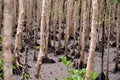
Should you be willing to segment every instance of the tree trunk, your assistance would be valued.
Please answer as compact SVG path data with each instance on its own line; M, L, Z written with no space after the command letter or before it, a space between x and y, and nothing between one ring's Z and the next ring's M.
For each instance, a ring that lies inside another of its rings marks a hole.
M74 24L73 22L74 30L74 39L73 44L74 46L73 50L75 51L76 39L77 38L76 35L77 30L76 32L78 25L78 20L79 14L78 16L79 9L78 11L79 7L78 9L79 5L77 1L75 1L74 4L74 9L73 16L73 20Z
M93 67L92 68L94 61L94 57L96 45L97 35L95 34L97 34L96 30L97 24L97 17L98 5L97 0L92 0L92 6L93 10L92 17L91 30L91 37L90 48L88 60L87 65L86 72L86 76L85 80L91 80L91 75Z
M11 12L13 8L12 6L12 2L11 4L12 0L4 0L4 13L3 26L4 26L3 29L3 40L2 44L3 50L3 68L4 76L4 80L12 80L12 55L11 51L12 37L11 38L12 33L13 21L12 23L13 19L12 12Z
M0 33L1 35L2 23L3 11L2 9L3 5L3 0L0 0Z
M24 11L23 0L19 0L19 15L18 24L16 36L15 41L15 51L14 49L15 54L15 58L17 66L20 65L18 66L22 65L20 63L19 55L19 51L21 48L22 38L21 40L23 27L24 17Z
M37 43L37 33L38 33L38 26L39 24L38 25L39 21L38 21L38 18L39 16L38 16L38 12L39 10L36 10L35 5L37 6L37 9L40 8L38 7L40 5L38 1L36 2L36 0L33 0L32 16L33 18L32 19L33 19L32 26L34 26L34 43L33 44L34 44L34 56L33 56L33 61L37 61L37 57L36 57L36 50L35 50L35 47ZM37 16L37 17L36 17ZM36 18L37 18L37 19Z
M26 0L26 31L27 29L26 33L27 33L26 37L27 43L31 44L32 42L30 40L31 38L32 28L31 24L32 20L32 8L33 4L32 6L32 0Z
M13 31L12 29L13 33L12 31L12 36L15 37L16 30L17 20L17 15L18 17L17 13L18 7L17 8L17 3L18 1L17 0L13 0Z
M57 26L58 14L58 1L60 0L55 0L54 3L54 8L53 6L54 11L53 20L53 28L54 32L53 30L54 40L53 45L56 50L56 44L55 46L56 42L56 34Z
M100 20L98 20L98 26L97 31L98 29L97 42L96 47L99 51L100 47L100 32L102 31L100 31L102 23L102 21ZM102 17L102 12L103 6L102 1L98 1L98 6L99 10L98 13L99 17L97 18L101 19Z
M107 69L106 74L106 80L109 80L109 58L110 48L109 50L110 46L110 33L112 25L112 21L111 23L112 19L112 16L111 18L112 14L112 4L110 2L109 7L109 23L108 30L108 34L107 47L107 66L106 71Z
M49 25L50 21L50 16L51 4L51 0L47 1L46 5L47 3L46 10L46 25L47 23L46 28L46 45L45 50L46 48L45 53L45 57L48 57L48 53L49 43L49 36L50 32L49 34L50 24Z
M117 12L118 10L117 15L117 19L118 17L117 22L117 26L116 24L117 28L116 31L117 29L117 34L116 39L117 39L116 52L116 58L115 67L115 71L119 70L118 69L118 61L119 57L118 59L119 53L119 40L120 34L119 36L120 29L119 25L120 25L119 21L120 22L119 16L120 18L120 12L119 8L120 10L120 5L118 3L117 5Z
M70 33L71 20L72 22L71 18L72 14L72 3L73 1L72 0L68 0L67 3L67 10L66 21L66 25L65 38L65 55L68 55L68 51L67 53L68 49L68 44Z
M40 51L38 57L38 59L36 65L35 78L35 80L39 80L39 75L42 63L42 60L45 54L45 37L44 33L45 29L44 22L45 24L45 8L46 0L43 0L42 3L42 7L41 20L41 26L40 39L41 37L40 44Z
M32 24L34 27L34 49L37 43L38 35L37 37L38 33L38 29L40 22L41 8L41 2L43 1L36 0L38 1L34 0L33 1L33 8L32 12L33 10L32 15L34 22L33 20ZM33 60L36 61L37 59L35 49L34 52ZM37 5L37 9L36 7Z
M86 13L87 9L87 6L86 8L87 4L87 1L82 1L82 9L83 7L82 11L83 11L82 15L83 21L82 26L83 24L81 35L81 50L80 55L81 53L80 60L79 58L78 62L80 66L80 68L82 68L84 61L84 54L85 46L85 42L86 30L88 21L87 23L88 19L87 18L87 11Z
M61 42L61 38L62 28L61 29L62 25L63 15L63 6L64 0L60 0L59 3L59 28L58 41L58 48L59 50L62 46Z

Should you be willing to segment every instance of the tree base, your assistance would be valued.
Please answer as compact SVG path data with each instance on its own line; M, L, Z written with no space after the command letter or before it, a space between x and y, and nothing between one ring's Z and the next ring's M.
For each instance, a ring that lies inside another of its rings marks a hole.
M78 54L75 54L74 59L76 59L80 58L80 53L76 53Z
M55 48L51 46L48 48L48 53L53 53L55 50Z
M64 50L61 48L56 50L55 51L54 56L63 55L64 54Z
M42 63L56 63L56 61L52 59L47 58L49 57L45 57L42 59Z
M106 80L106 77L104 73L102 73L104 72L100 73L98 77L97 76L96 80ZM109 80L109 79L108 78L108 80Z
M74 49L71 54L71 56L75 56L76 54Z
M87 65L82 61L77 61L79 62L74 62L73 67L76 69L81 69L86 68Z
M24 64L21 63L17 64L14 62L13 63L13 67L12 71L14 75L22 75L22 71L24 67L23 64L24 66ZM25 67L30 68L32 67L28 64L25 64L25 66Z
M113 73L115 73L120 72L120 67L118 68L114 68L112 72Z
M33 61L37 61L37 57L35 55L33 58Z
M33 61L37 61L36 52L34 51Z
M22 75L22 73L23 67L18 65L17 67L15 64L13 64L14 68L12 71L14 75ZM32 67L28 64L24 65L29 68L30 68Z

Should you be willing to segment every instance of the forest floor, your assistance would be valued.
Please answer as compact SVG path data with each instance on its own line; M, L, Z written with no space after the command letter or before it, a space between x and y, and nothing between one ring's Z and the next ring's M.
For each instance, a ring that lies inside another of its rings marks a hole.
M59 60L59 59L62 55L55 57L53 53L49 53L51 54L48 54L49 58L54 60L57 62L55 63L46 63L42 64L40 75L40 80L66 80L64 79L68 76L67 71L67 67L62 63L57 61ZM109 80L120 80L120 72L114 73L112 73L112 72L114 68L115 62L113 62L113 60L115 57L115 48L110 48L109 68ZM35 71L35 67L36 61L33 61L33 58L34 50L29 50L28 57L28 64L33 68L29 68L29 71L31 79L29 80L35 80L34 77ZM100 52L96 52L94 62L94 72L95 70L98 74L100 73L101 65L101 54ZM107 51L105 48L104 63L104 72L106 75L106 67ZM21 80L21 75L13 75L13 80ZM24 57L24 53L22 53L23 57L22 58ZM88 53L84 53L87 54L88 56ZM38 51L37 54L39 53ZM72 69L72 66L71 67Z

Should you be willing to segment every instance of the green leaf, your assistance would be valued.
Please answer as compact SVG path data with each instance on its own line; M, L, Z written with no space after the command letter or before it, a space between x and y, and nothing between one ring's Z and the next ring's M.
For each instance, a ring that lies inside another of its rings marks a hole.
M68 70L68 73L72 75L77 75L81 77L81 78L85 78L86 70L87 69L84 69L80 70Z
M56 78L55 76L55 80L59 80Z
M116 0L116 3L120 4L120 0Z
M92 72L91 77L92 75L92 80L96 80L96 79L98 76L99 75L95 72Z
M75 70L68 70L68 73L74 75L75 74Z
M73 0L73 2L78 2L78 0Z
M4 60L0 59L0 71L3 67L3 61Z
M98 22L102 22L103 18L102 16L101 16L97 18L97 22L100 23Z
M120 4L120 0L109 0L110 3L115 3Z
M72 62L71 61L67 61L66 65L69 66L70 66Z
M63 56L61 57L62 63L66 65L66 62L67 60L65 56Z
M84 80L79 76L74 75L72 76L68 76L66 80Z
M34 46L34 48L37 52L38 50L39 52L40 46Z
M2 44L2 35L0 35L0 44Z
M62 56L61 59L63 64L67 66L70 66L72 62L71 61L67 61L67 60L66 56Z
M2 51L0 51L0 55L2 55Z
M73 80L80 80L81 77L79 76L73 76Z
M109 0L109 3L115 3L115 0Z
M79 73L79 75L83 78L85 78L86 73L86 69L82 69Z
M0 79L3 79L3 73L0 73Z
M69 76L65 79L68 80L73 80L72 76Z
M22 76L27 79L31 76L27 73L26 73Z
M16 66L12 65L12 69L16 69Z

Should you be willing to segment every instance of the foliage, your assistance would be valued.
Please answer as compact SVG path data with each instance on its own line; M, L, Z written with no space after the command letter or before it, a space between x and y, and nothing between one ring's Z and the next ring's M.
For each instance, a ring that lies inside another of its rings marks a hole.
M103 17L101 16L97 18L97 22L99 23L103 21Z
M68 67L70 66L72 62L71 61L67 61L67 60L66 56L62 56L61 61L62 59L62 63Z
M73 0L73 2L78 2L78 0Z
M29 79L30 77L31 76L27 73L26 73L22 76L26 79Z
M65 79L68 80L85 80L86 70L87 69L83 69L79 70L74 69L72 70L68 70L69 76ZM71 61L67 61L66 55L65 57L64 55L61 59L63 64L65 64L67 67L71 65L72 62ZM92 72L91 76L91 80L97 80L95 79L99 76L98 75L96 72Z
M3 79L3 61L1 57L0 60L0 79ZM0 57L2 55L2 51L0 51ZM0 42L2 39L3 38L0 38Z
M120 0L109 0L110 3L115 3L120 4Z
M85 80L86 70L87 69L84 69L80 70L70 70L68 71L70 75L71 76L68 76L66 80ZM98 75L96 72L92 72L91 76L91 80L97 80L95 79L99 76Z
M2 55L2 51L0 51L0 55Z
M59 80L56 78L55 76L55 80Z
M34 46L34 48L37 52L38 50L39 52L40 46Z
M120 4L120 0L115 0L117 1L115 2Z
M0 57L0 78L3 79L3 61Z
M98 76L99 75L95 72L92 72L91 76L92 78L92 80L96 80L96 79Z
M2 44L2 35L0 35L0 44Z

